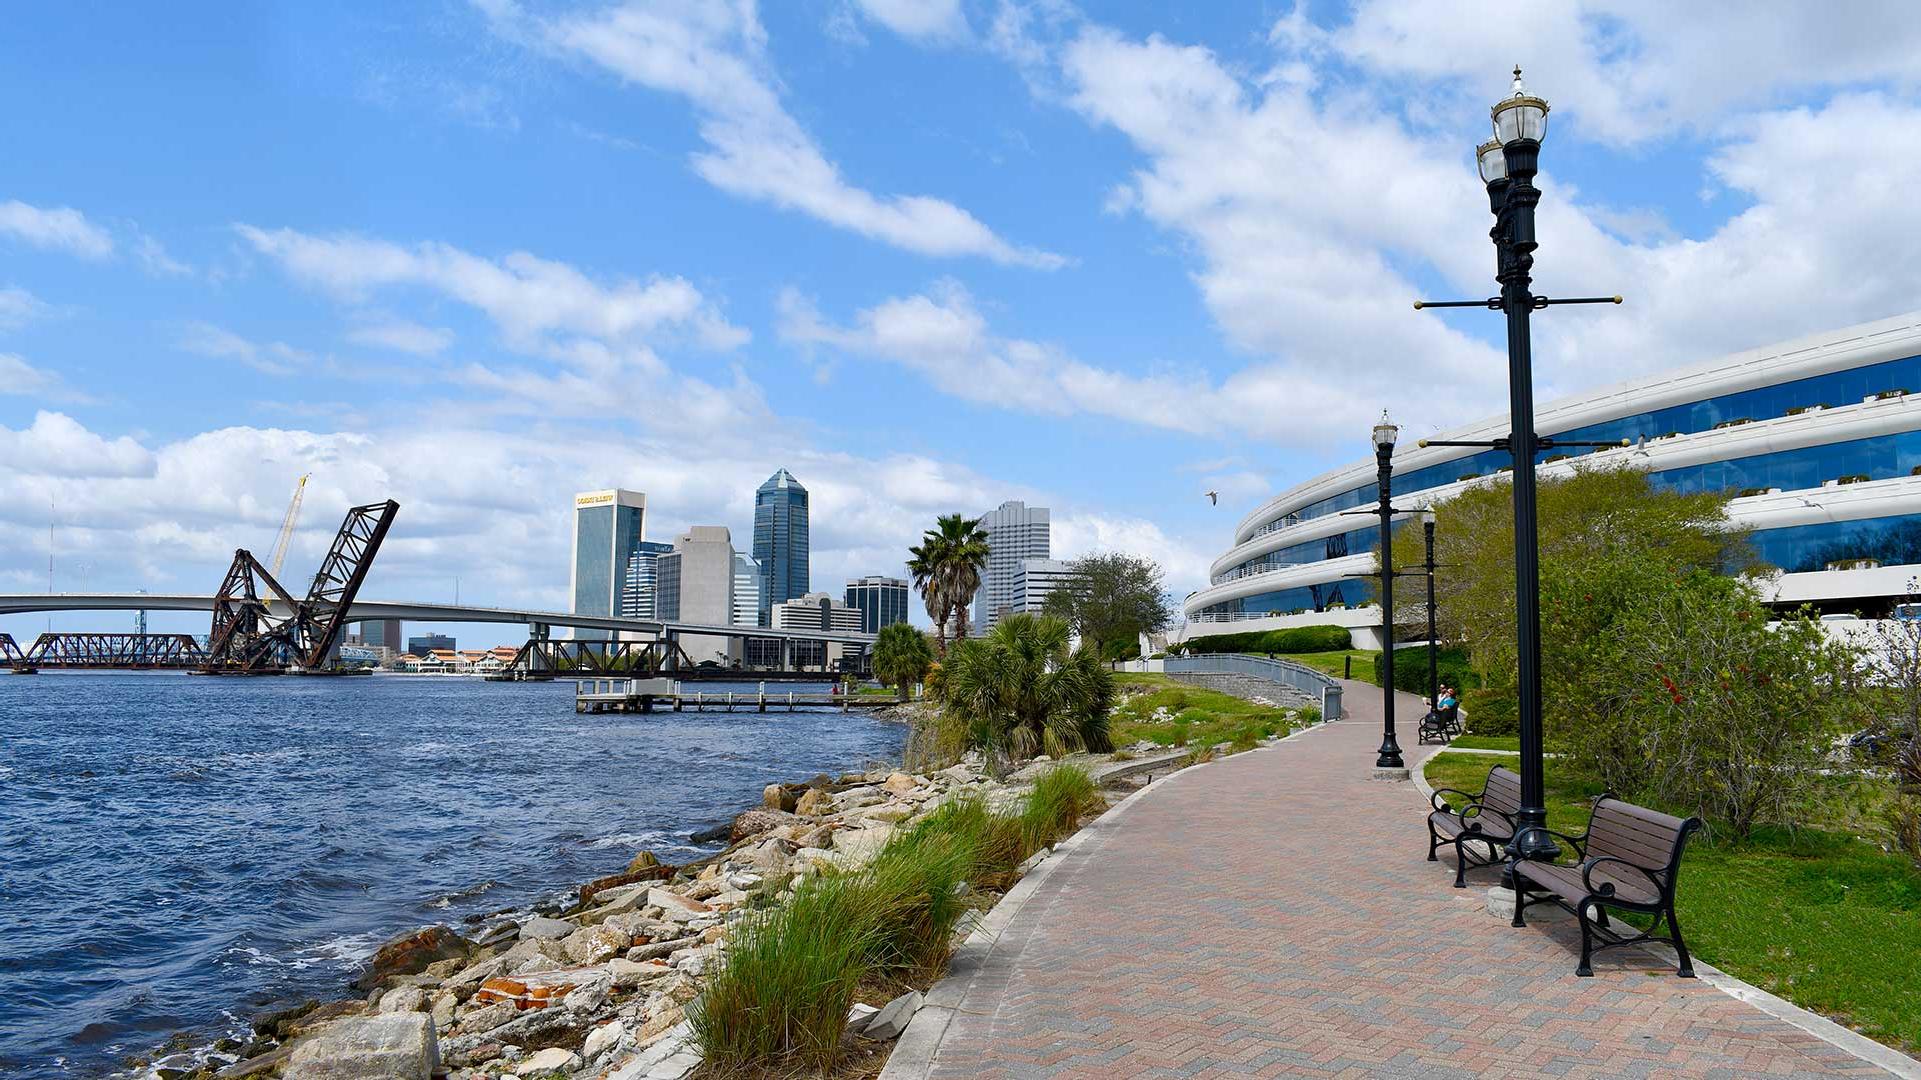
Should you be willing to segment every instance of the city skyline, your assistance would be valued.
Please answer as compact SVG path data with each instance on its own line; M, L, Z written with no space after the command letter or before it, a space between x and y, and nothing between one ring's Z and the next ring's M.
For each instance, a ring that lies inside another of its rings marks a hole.
M935 517L1017 499L1054 508L1054 556L1122 549L1159 559L1177 596L1200 586L1238 519L1264 499L1365 454L1368 423L1386 406L1414 438L1489 415L1505 402L1498 319L1414 314L1409 299L1487 294L1486 204L1469 156L1517 60L1554 107L1541 291L1626 293L1629 306L1544 319L1535 347L1542 400L1908 309L1921 212L1906 195L1921 178L1921 101L1908 74L1919 28L1892 4L1840 21L1807 4L1759 21L1712 9L1530 8L1477 33L1452 5L1328 7L946 4L918 22L873 3L671 5L640 21L612 2L483 3L408 10L351 1L322 10L23 9L1 50L0 85L33 106L11 142L22 167L0 191L0 445L12 475L0 489L0 585L57 589L211 591L234 548L269 551L295 477L314 473L287 563L296 582L317 562L343 509L390 496L403 507L368 594L500 604L567 608L565 499L574 491L634 485L664 506L653 537L710 521L747 522L753 487L777 464L808 480L812 585L886 572ZM692 63L652 66L651 47L671 38ZM201 620L156 612L152 628L200 632ZM0 628L24 636L49 620L6 617ZM60 614L57 629L96 629L92 618ZM1844 137L1857 167L1832 169Z

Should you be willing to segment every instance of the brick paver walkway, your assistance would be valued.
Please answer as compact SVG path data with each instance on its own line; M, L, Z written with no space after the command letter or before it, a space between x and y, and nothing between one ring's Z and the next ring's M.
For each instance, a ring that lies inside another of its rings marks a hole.
M1515 930L1482 909L1493 870L1471 876L1469 890L1452 889L1450 864L1425 862L1424 804L1414 786L1367 779L1380 728L1378 691L1353 683L1346 696L1350 719L1271 748L1177 775L1095 833L1048 878L1004 934L968 989L935 1059L933 1077L953 1078L1097 1077L1106 1080L1161 1077L1627 1077L1886 1076L1883 1072L1698 980L1682 980L1633 949L1602 953L1593 979L1573 975L1578 939L1569 923ZM1397 711L1417 719L1422 705L1412 698Z

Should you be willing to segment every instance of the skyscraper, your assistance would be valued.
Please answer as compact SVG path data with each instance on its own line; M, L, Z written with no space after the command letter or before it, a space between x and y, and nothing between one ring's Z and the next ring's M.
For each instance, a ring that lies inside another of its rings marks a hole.
M735 625L754 626L759 624L761 585L761 571L755 560L746 554L735 552L734 557L732 616L731 622Z
M901 579L879 576L870 576L846 582L845 601L847 606L857 609L862 613L862 633L877 633L881 627L908 621L909 592L907 582Z
M756 491L754 535L752 556L759 566L763 585L759 599L759 624L769 625L772 606L810 591L809 556L809 519L807 490L783 467L761 485Z
M620 488L576 494L574 506L573 537L573 562L570 575L572 614L614 616L619 612L629 564L642 543L645 494Z
M662 604L666 604L665 589L671 577L675 583L677 621L712 626L729 626L733 619L735 556L729 531L725 526L694 526L674 541L674 552L660 557ZM738 662L733 640L727 637L681 634L678 639L682 648L695 663L713 660L725 663Z
M623 581L618 612L622 616L643 619L661 618L658 601L659 587L659 557L673 551L673 544L654 541L640 541L629 557Z
M970 627L985 633L1006 611L1016 610L1014 587L1026 559L1049 559L1051 544L1050 511L1043 507L1027 507L1022 501L1010 500L981 517L981 527L988 534L989 556L970 616Z

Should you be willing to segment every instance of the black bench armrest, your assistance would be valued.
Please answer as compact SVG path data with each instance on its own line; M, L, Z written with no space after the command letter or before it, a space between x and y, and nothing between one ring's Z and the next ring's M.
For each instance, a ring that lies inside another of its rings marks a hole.
M1436 788L1430 798L1430 802L1433 808L1438 811L1454 812L1458 814L1464 812L1467 807L1463 807L1461 811L1455 811L1440 797L1444 794L1457 794L1467 800L1467 806L1478 806L1481 796L1457 789L1445 788Z
M1545 826L1536 825L1518 829L1513 842L1518 848L1529 835L1543 833L1566 842L1575 850L1576 854L1585 859L1585 849L1587 834L1575 836L1549 829Z
M1617 857L1604 855L1584 859L1581 865L1583 886L1590 894L1606 897L1614 896L1616 889L1612 882L1600 882L1598 888L1592 879L1592 872L1603 864L1615 864L1632 869L1647 878L1657 895L1664 897L1668 895L1668 886L1655 873L1639 865Z

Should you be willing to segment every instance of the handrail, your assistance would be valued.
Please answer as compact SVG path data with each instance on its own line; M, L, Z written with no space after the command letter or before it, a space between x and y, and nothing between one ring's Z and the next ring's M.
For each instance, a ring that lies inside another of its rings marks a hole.
M1168 657L1163 661L1165 674L1243 674L1282 684L1320 696L1323 721L1339 720L1342 715L1342 687L1338 681L1309 667L1292 661L1242 654L1222 654Z

